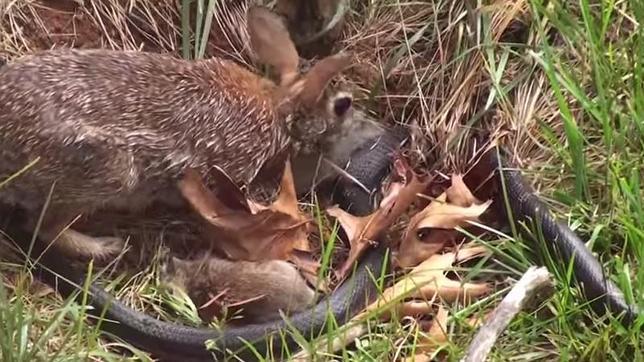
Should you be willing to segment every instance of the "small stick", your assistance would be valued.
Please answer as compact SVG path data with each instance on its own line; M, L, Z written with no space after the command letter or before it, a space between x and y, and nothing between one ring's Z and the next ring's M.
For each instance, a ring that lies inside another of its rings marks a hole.
M323 340L316 345L315 349L312 353L304 349L295 354L291 360L294 362L306 362L314 360L313 356L323 355L326 353L335 353L339 351L343 348L352 343L355 339L359 338L368 332L367 328L363 323L359 323L338 334L330 341Z
M529 268L526 272L505 297L479 329L472 341L465 356L460 362L483 362L497 339L505 329L517 313L525 307L528 303L533 304L535 297L539 296L539 292L547 290L551 292L552 281L550 275L545 267L536 268L535 266ZM545 297L544 293L540 296Z

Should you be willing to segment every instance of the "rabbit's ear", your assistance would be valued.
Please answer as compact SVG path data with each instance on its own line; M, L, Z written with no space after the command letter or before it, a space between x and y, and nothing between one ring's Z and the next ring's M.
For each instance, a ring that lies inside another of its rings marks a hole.
M314 106L321 98L325 89L332 78L351 65L352 57L348 54L344 53L340 53L335 55L327 57L317 63L297 82L291 88L291 94L297 98L299 103L305 106Z
M250 37L251 46L261 62L273 66L279 72L281 85L289 85L297 76L297 69L299 61L299 56L285 25L279 16L264 7L258 6L251 6L247 12L247 24Z
M160 264L160 274L161 278L165 280L172 277L176 272L176 262L175 264L177 258L173 256L169 254L164 255Z
M191 270L193 266L194 262L190 260L181 259L174 256L173 256L171 260L171 264L174 271L175 272L179 272L189 270Z

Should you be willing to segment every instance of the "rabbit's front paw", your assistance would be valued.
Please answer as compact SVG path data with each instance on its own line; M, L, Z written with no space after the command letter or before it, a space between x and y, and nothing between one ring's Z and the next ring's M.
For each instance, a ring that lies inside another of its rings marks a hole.
M100 237L90 236L71 229L67 229L62 234L60 238L56 241L56 245L70 256L82 259L93 259L99 263L103 261L109 260L115 257L122 251L125 244L124 239L117 237Z
M114 257L122 251L125 245L125 243L123 239L119 237L97 237L93 238L102 246L102 249L99 249L99 255L94 256L100 259L110 258Z

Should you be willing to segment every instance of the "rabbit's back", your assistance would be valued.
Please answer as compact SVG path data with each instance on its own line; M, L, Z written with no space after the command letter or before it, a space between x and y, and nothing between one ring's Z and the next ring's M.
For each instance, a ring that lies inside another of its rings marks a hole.
M149 190L161 188L174 181L186 166L195 167L205 176L209 167L218 166L227 171L236 182L248 182L264 161L288 143L280 119L274 111L270 92L272 85L234 63L217 59L193 62L158 54L101 50L65 50L48 52L26 57L0 69L0 133L4 136L0 151L0 178L6 178L37 157L41 158L29 172L0 193L1 197L26 202L24 194L39 198L47 194L52 183L56 182L54 198L62 202L82 202L86 199L115 197L142 187Z

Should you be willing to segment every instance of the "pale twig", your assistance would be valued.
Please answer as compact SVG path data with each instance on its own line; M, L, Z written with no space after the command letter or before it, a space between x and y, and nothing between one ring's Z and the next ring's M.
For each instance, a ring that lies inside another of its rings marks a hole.
M550 275L545 267L536 268L534 266L529 268L518 282L514 286L479 329L472 341L465 356L460 362L483 362L492 348L495 342L518 312L522 310L528 303L532 304L536 301L535 297L545 297L547 293L552 292L552 281Z
M335 353L341 350L354 341L364 335L368 332L367 326L363 323L358 323L337 334L331 341L324 339L317 344L312 354L319 357L325 353ZM300 362L315 360L309 351L310 350L303 349L293 356L291 361Z

